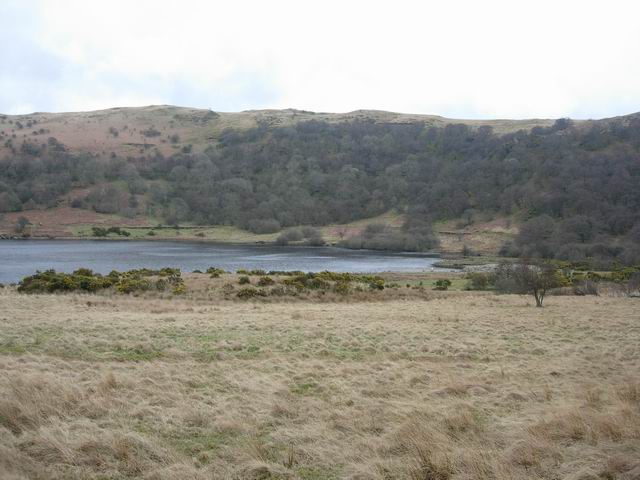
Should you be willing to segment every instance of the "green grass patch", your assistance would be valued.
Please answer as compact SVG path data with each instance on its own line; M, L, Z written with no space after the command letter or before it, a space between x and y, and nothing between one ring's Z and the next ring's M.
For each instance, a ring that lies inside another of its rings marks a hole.
M293 385L290 389L291 393L302 395L312 395L319 392L320 388L319 384L313 380Z

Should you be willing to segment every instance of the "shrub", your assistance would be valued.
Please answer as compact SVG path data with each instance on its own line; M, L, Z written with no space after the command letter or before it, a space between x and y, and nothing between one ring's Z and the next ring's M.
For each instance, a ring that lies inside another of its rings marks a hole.
M323 279L328 281L343 282L350 282L355 280L359 277L353 274L345 272L339 272L323 271L315 274L311 273L306 275L316 276Z
M573 290L574 294L579 296L592 295L596 296L599 295L598 290L598 282L587 279L575 281L573 285Z
M112 226L107 230L107 234L109 233L113 233L122 236L126 236L126 237L130 236L130 232L121 229L121 228L116 226Z
M289 229L281 233L276 240L276 243L280 245L286 245L290 242L295 241L300 241L304 239L304 236L301 229L295 228L293 229Z
M318 237L321 236L321 232L316 228L311 226L303 226L301 230L302 235L306 238Z
M424 251L429 250L438 245L438 240L433 234L429 223L423 220L412 219L408 218L402 228L390 227L383 224L370 224L363 230L361 234L350 237L339 242L339 246L352 249L366 249L400 251Z
M212 279L213 278L217 278L221 275L227 272L223 271L225 270L215 267L211 267L207 268L206 273L210 275Z
M337 282L334 286L334 292L341 295L346 295L350 293L351 289L350 285L348 283L344 282Z
M241 276L239 279L239 284L241 285L248 284L252 283L250 281L250 278L247 276Z
M287 294L288 293L286 289L282 286L277 286L270 290L269 294L273 296L283 296Z
M19 217L14 228L15 232L20 234L25 232L26 227L31 224L30 223L29 221L26 217L23 216Z
M109 227L108 229L101 227L97 227L93 226L92 229L93 236L98 237L105 237L109 235L107 234L113 233L118 235L127 237L130 236L130 232L122 229L116 226Z
M466 278L468 281L466 288L469 290L488 290L493 286L494 282L494 275L490 273L476 272L471 272L466 275Z
M283 280L282 282L283 284L294 288L299 292L305 289L305 284L300 281L298 276L294 278L288 278Z
M161 135L161 132L154 128L155 127L151 127L149 128L140 132L146 137L153 138L151 137L156 137Z
M107 230L107 229L100 227L92 227L92 230L93 236L98 237L106 237L108 233Z
M320 290L325 290L329 289L330 285L327 281L322 279L323 278L316 277L308 280L305 284L306 287L311 289Z
M313 246L324 246L325 242L320 231L314 227L306 226L302 228L302 233L306 241L305 240L306 245Z
M73 275L90 277L94 276L94 272L90 269L84 268L81 267L72 273Z
M316 236L318 237L309 237L305 242L306 245L311 246L317 247L326 245L325 244L325 240L320 236Z
M275 281L271 278L268 276L264 276L260 278L257 284L258 286L263 287L270 286L275 284Z
M25 277L19 282L18 291L22 293L50 293L60 291L80 291L95 292L99 290L114 287L117 293L130 293L138 291L145 291L153 286L160 291L170 284L176 286L184 284L179 269L169 268L164 268L160 270L140 269L123 272L112 271L106 277L85 268L80 268L70 274L58 273L53 270L49 270ZM153 283L147 277L158 276L163 277Z
M465 244L466 245L463 245L462 253L463 257L478 256L480 255L475 251L473 250Z
M275 233L281 230L281 224L277 220L273 219L253 219L248 222L247 227L248 230L254 233L260 234L264 234Z
M270 270L267 275L278 276L293 276L302 275L305 273L301 271L288 271Z
M450 280L446 279L440 279L435 282L434 290L438 290L443 291L448 290L452 283Z
M19 282L18 291L22 293L51 293L59 291L74 291L78 290L90 292L94 292L100 289L109 287L113 284L111 279L92 272L87 269L80 269L71 274L58 273L53 270L49 270L25 277Z
M152 271L148 271L150 276L151 275L156 274L160 276L166 276L174 278L180 278L181 274L180 269L177 268L165 267L156 272Z
M236 295L239 298L244 299L248 299L256 297L265 297L266 293L263 291L256 289L252 287L245 287L238 291Z
M116 282L115 288L118 293L127 294L139 291L147 291L150 287L150 283L147 279L129 278L122 278L117 284Z

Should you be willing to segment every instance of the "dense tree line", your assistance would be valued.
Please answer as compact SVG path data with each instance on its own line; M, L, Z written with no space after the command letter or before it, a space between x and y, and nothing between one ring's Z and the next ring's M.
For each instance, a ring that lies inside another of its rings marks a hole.
M364 121L344 123L304 122L293 126L276 128L264 126L242 131L228 131L201 153L178 153L171 156L151 155L135 158L80 156L71 154L53 138L40 145L26 142L12 155L0 160L0 212L52 205L73 187L88 187L90 193L74 201L74 206L110 213L155 215L170 223L232 224L257 232L275 232L289 227L345 222L375 216L394 208L407 213L407 223L400 233L370 231L352 243L387 245L391 237L416 249L434 246L428 225L433 220L472 216L473 212L516 215L526 222L514 244L504 246L507 254L608 262L639 262L638 240L640 229L640 116L631 116L577 126L562 118L551 127L498 135L488 126L473 128L461 123L438 128L420 124L380 124Z

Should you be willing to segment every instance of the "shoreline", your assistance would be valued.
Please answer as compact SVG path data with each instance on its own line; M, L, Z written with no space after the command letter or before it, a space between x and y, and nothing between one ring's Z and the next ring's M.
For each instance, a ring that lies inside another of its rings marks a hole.
M442 253L433 251L427 252L403 251L397 250L353 249L339 246L334 243L328 243L324 245L308 245L301 243L292 243L285 245L280 245L275 242L263 241L228 241L208 239L192 238L147 238L111 237L107 238L101 237L45 237L43 236L33 237L26 238L22 237L0 237L0 242L5 241L34 241L38 242L43 241L81 241L104 242L173 242L216 245L223 246L243 246L266 247L301 248L332 248L346 251L373 252L377 253L400 254L410 256L417 256L427 258L442 258Z

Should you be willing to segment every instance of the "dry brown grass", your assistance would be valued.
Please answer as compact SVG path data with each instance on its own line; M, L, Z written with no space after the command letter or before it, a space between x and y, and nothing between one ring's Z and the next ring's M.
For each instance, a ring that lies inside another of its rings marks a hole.
M494 479L639 479L640 472L640 326L637 299L603 297L555 297L545 309L536 309L527 297L446 293L438 297L345 303L263 303L217 302L200 298L147 298L74 295L21 296L11 289L0 290L0 479L133 479L417 479L421 480Z

